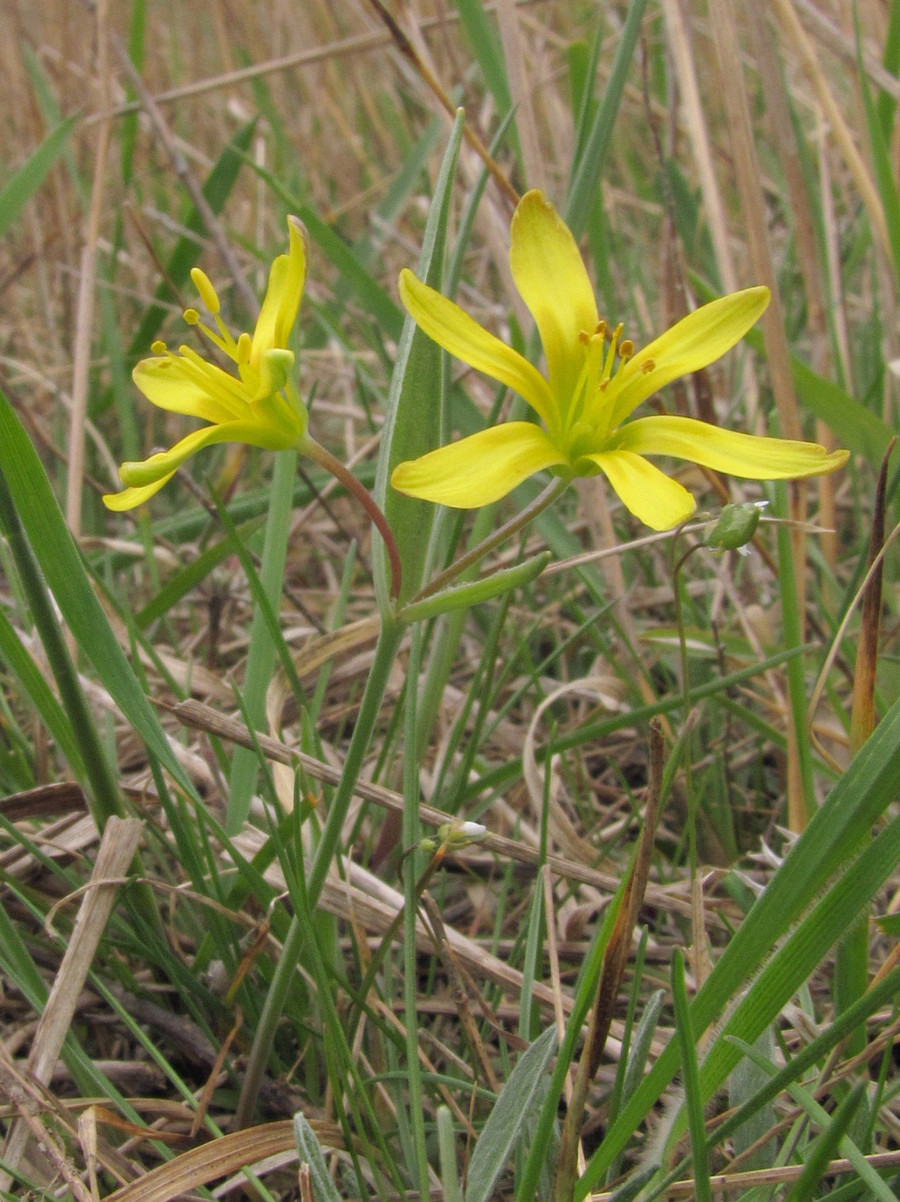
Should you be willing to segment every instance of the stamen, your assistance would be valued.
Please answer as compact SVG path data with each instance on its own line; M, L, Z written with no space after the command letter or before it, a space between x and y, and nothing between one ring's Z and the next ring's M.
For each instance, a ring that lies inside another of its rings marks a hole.
M191 271L191 278L206 308L213 317L218 316L220 309L220 304L218 296L208 276L199 268L195 267Z
M640 369L644 374L648 374L656 369L656 364L654 359L648 358L641 364Z
M623 364L634 355L634 345L633 341L629 339L624 339L619 345L618 351L620 360L620 364Z
M252 338L249 333L244 332L240 336L236 345L235 352L235 359L239 366L249 363L252 349Z
M190 308L184 311L184 319L188 325L196 329L208 340L228 357L237 362L237 350L235 340L219 316L215 315L214 319L218 328L218 333L202 321L196 309Z
M602 332L597 331L589 336L583 332L578 336L587 349L585 360L574 389L568 411L564 416L564 425L571 432L583 416L598 388L598 379L603 358L604 339Z
M164 341L157 339L151 345L151 350L154 355L163 356L167 355L169 352L166 344Z
M215 319L217 327L220 332L222 339L222 345L229 357L234 358L236 353L236 344L233 336L225 325L220 316L216 315Z
M617 344L623 328L620 322L613 332L611 338L611 342L603 367L601 374L601 388L605 386L606 382L611 378L613 370L613 365L617 351Z

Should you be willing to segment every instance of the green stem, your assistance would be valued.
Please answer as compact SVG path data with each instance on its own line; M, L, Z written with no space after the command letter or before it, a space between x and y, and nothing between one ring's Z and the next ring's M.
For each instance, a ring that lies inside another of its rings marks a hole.
M403 627L395 624L384 624L381 631L340 780L333 798L312 867L307 887L310 909L314 911L332 861L338 849L347 814L377 719L393 662L403 636ZM274 1038L295 973L308 928L300 915L293 915L264 1005L248 1060L235 1119L235 1128L240 1129L250 1123Z
M558 478L551 483L538 497L511 519L435 577L412 597L409 604L423 600L433 595L455 580L492 550L524 528L555 501L568 488L569 480Z
M383 513L371 495L342 462L314 440L307 438L302 449L307 456L322 466L344 485L347 490L354 495L366 511L385 542L391 570L391 597L394 601L399 597L402 580L402 571L399 552L394 534Z

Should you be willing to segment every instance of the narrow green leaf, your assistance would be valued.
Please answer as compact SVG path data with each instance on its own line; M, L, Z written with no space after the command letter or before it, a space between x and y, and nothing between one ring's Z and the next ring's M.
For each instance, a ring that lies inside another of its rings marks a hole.
M441 1181L444 1202L463 1202L459 1183L454 1135L453 1118L448 1106L442 1105L437 1108L437 1123Z
M164 732L116 638L97 599L78 550L66 526L43 467L22 426L4 394L0 393L0 460L13 500L42 572L68 628L117 705L156 758L190 796L196 796L192 786L170 748Z
M42 184L46 176L64 149L70 133L79 119L77 114L59 124L35 150L29 158L5 183L0 190L0 238L4 235L17 218L24 207Z
M895 279L900 283L900 197L897 186L895 165L871 93L862 58L862 49L858 13L855 13L857 57L859 86L862 94L869 132L870 150L887 230L887 234L894 263Z
M615 731L628 727L640 727L652 717L672 712L684 704L680 694L667 696L652 704L633 708L559 735L554 744L554 751L562 751L599 741ZM750 666L692 688L691 695L694 703L704 698L727 692L736 686L788 661L808 648L787 649ZM466 788L464 798L469 800L490 789L499 789L522 776L521 757L511 757L500 767L483 773ZM543 748L537 748L537 754L539 761L545 752Z
M785 1202L811 1202L817 1196L820 1184L829 1163L840 1145L854 1115L865 1095L865 1084L860 1081L841 1103L813 1144L802 1173L787 1195Z
M566 223L577 239L584 231L592 208L597 202L598 191L629 68L639 37L647 0L633 0L628 6L619 44L602 100L595 114L593 125L586 140L584 153L575 159L564 214Z
M446 589L422 600L413 602L404 607L398 616L404 623L410 623L468 607L493 599L515 588L527 586L545 569L551 557L549 552L544 552L508 569L503 569L481 579Z
M147 354L169 310L168 306L173 298L173 289L178 289L185 284L198 256L198 243L196 238L185 235L178 240L167 264L165 277L156 291L156 303L148 307L128 349L128 356L133 359ZM243 126L230 141L211 170L202 190L204 197L215 214L220 213L235 184L253 135L256 123L255 119ZM185 223L186 228L198 235L205 231L204 222L198 211L194 208Z
M488 89L493 97L501 120L511 113L513 105L501 40L496 29L487 17L482 0L456 0L462 28L483 75ZM511 135L519 158L521 154L517 132L513 124Z
M725 1035L736 1035L751 1044L862 909L900 858L900 818L885 828L848 868L864 837L894 798L900 773L900 699L885 716L813 818L731 940L690 1008L694 1030L699 1037L759 970L791 925L796 924L815 900L816 907L764 969L709 1052L700 1074L706 1096L724 1080L735 1064L737 1053L725 1044ZM575 1193L578 1200L596 1185L671 1080L679 1065L679 1051L674 1041L668 1045L593 1155ZM843 874L824 899L819 894L841 869Z
M790 361L792 377L800 403L829 427L840 445L863 457L875 467L880 466L885 452L895 432L890 426L834 382L819 375L797 356L791 354ZM756 352L763 352L763 341L761 331L753 329L745 335L745 340ZM714 294L707 288L702 288L703 298L711 298Z
M399 338L402 327L402 311L389 295L359 261L351 247L308 205L301 202L292 206L292 210L304 223L314 244L340 272L343 283L351 286L361 304L381 329L384 336L392 339Z
M496 1182L517 1145L538 1113L549 1085L548 1069L557 1047L556 1027L549 1027L520 1057L508 1079L483 1129L471 1159L464 1202L489 1202Z
M391 471L401 461L417 458L441 444L443 425L443 351L407 316L404 325L390 389L376 474L375 499L383 510L397 542L403 568L402 602L416 592L422 583L436 507L428 503L396 493L389 485ZM440 289L453 178L465 119L460 111L457 116L437 180L424 235L418 270L419 277L435 288ZM373 557L376 588L383 613L388 606L388 567L382 541L377 537Z
M142 630L167 613L192 590L205 580L212 570L234 552L233 536L229 535L208 547L173 575L150 602L145 605L134 617L135 625ZM266 520L264 516L258 516L240 526L234 534L240 539L245 541Z
M900 0L891 0L887 32L885 37L882 64L886 70L896 77L900 68ZM879 94L877 102L878 115L885 141L890 143L897 104L896 98L885 90Z
M781 1069L774 1071L756 1047L744 1041L735 1041L741 1051L766 1073L768 1081L718 1125L707 1141L707 1149L711 1154L786 1090L795 1090L797 1082L822 1063L831 1052L855 1026L865 1022L883 1006L892 1004L900 986L900 968L895 968L850 1009L825 1027L822 1033L796 1053ZM662 1180L657 1182L645 1202L666 1196L671 1183L682 1179L690 1161L684 1159ZM896 1202L894 1195L888 1191L872 1169L872 1195L886 1202ZM861 1154L858 1169L863 1180L868 1180L866 1173L868 1166ZM853 1149L848 1140L849 1158L853 1158Z
M299 1163L309 1165L312 1177L312 1195L317 1202L342 1202L326 1163L316 1136L305 1116L300 1111L294 1115L294 1132L297 1145Z
M871 1196L885 1202L897 1202L896 1195L879 1176L875 1168L870 1165L864 1154L853 1140L843 1133L831 1146L850 1162L871 1192ZM825 1133L831 1121L831 1117L824 1107L818 1102L810 1091L798 1083L801 1073L797 1064L793 1079L785 1084L786 1091L820 1128ZM770 1081L783 1078L783 1069L780 1073L769 1060L760 1054L757 1048L736 1039L736 1044L758 1072L767 1075ZM825 1162L832 1157L830 1152ZM876 1008L870 1007L870 1014ZM836 1038L831 1046L837 1043Z
M272 487L272 503L267 524L259 581L260 592L251 624L243 697L246 718L252 729L265 729L265 694L273 675L277 646L284 640L276 619L283 587L288 541L291 523L293 485L297 468L297 452L286 451L276 456ZM237 747L233 757L225 825L226 832L232 835L239 831L247 816L258 773L259 759L254 749ZM269 613L261 602L268 602ZM271 624L275 616L274 631Z
M69 718L57 700L44 677L3 611L0 609L0 655L6 667L14 673L30 698L59 751L65 758L75 775L82 778L85 770L78 742L73 733Z
M692 1151L695 1196L701 1202L710 1202L709 1161L707 1152L703 1102L701 1095L695 1042L685 984L684 959L680 948L675 948L672 959L671 976L677 1039L681 1058L682 1076Z

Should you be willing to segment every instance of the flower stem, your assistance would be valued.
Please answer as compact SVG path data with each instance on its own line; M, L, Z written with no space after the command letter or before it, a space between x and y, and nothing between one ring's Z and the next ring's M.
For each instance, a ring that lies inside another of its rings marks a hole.
M568 486L569 481L560 478L555 480L533 501L511 519L441 572L411 598L409 603L417 602L432 596L451 583L490 552L520 530L524 528L559 497Z
M307 437L302 448L303 453L328 471L353 494L364 508L384 540L390 564L391 576L391 599L396 600L400 595L402 572L399 552L395 538L384 514L368 491L340 460L319 444Z

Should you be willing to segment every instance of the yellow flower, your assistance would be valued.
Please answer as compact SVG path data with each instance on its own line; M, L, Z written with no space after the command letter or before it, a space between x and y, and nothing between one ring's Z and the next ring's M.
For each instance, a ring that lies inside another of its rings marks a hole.
M694 311L638 353L618 326L611 331L599 318L588 274L571 232L540 191L531 191L521 199L512 221L510 262L513 279L537 326L544 348L546 375L468 316L463 310L404 270L399 281L403 305L426 334L462 361L506 385L526 400L544 425L520 420L489 428L396 467L391 483L401 493L458 508L480 508L505 496L530 475L545 469L566 479L603 473L628 510L656 531L670 528L689 518L696 504L685 488L648 461L647 455L671 456L744 478L771 480L806 477L835 471L847 461L848 451L829 452L818 444L759 437L723 430L704 422L680 416L651 416L627 422L634 409L670 381L709 365L733 346L757 320L768 304L769 292L762 286L728 295Z
M102 498L109 509L121 512L138 506L162 488L185 460L204 447L223 442L242 443L267 449L320 450L307 436L308 414L293 380L294 355L287 345L302 300L306 271L305 230L297 218L288 218L289 252L276 257L271 267L266 295L252 336L245 332L235 339L221 319L219 298L209 278L198 268L192 269L192 280L215 325L215 329L203 323L197 310L189 307L184 314L187 324L194 326L236 366L236 374L229 373L184 345L171 352L161 340L153 344L154 357L139 362L133 370L133 381L148 400L161 409L194 417L210 423L186 436L168 451L157 453L143 461L123 463L119 471L125 490Z

